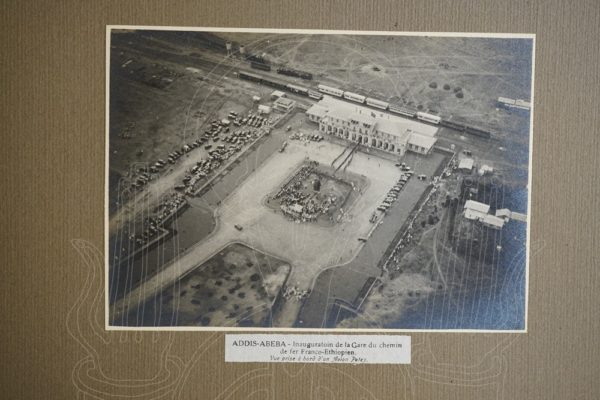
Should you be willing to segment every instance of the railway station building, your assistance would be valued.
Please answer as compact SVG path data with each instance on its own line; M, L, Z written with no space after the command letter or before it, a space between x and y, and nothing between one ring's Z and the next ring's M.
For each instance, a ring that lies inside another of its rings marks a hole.
M359 143L368 148L375 148L390 153L402 156L407 150L421 154L429 154L437 140L436 136L437 128L429 125L403 118L381 111L354 104L325 95L323 99L308 109L306 113L309 120L318 124L320 132L336 136L355 143Z

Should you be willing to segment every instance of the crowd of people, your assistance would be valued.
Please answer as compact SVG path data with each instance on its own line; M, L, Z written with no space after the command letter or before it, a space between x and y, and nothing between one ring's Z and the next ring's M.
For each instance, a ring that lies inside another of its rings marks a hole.
M144 229L142 233L138 234L133 232L129 235L129 239L136 242L139 245L143 245L151 241L158 236L161 231L162 226L167 222L187 203L185 198L180 193L172 193L165 196L160 203L151 213L151 215L144 220L143 225Z
M307 222L317 220L319 216L327 213L331 206L335 204L336 200L335 196L319 195L320 187L321 183L316 170L318 163L314 161L310 161L308 165L303 166L292 178L289 182L282 187L272 198L279 201L280 208L284 215L297 222ZM313 175L312 190L305 187L306 183L310 179Z

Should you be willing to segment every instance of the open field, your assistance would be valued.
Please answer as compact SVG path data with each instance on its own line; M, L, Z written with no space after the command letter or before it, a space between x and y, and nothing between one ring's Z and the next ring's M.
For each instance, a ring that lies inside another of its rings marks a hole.
M495 103L497 98L501 96L528 100L530 95L531 43L520 40L419 37L406 36L316 35L275 35L257 34L251 35L229 34L228 38L245 43L248 50L262 55L269 60L302 70L312 71L320 82L370 96L428 110L435 111L444 117L458 117L484 126L504 128L513 123L515 116L496 110ZM464 94L462 99L455 96L457 87ZM436 83L435 88L429 87L432 83Z
M235 243L228 246L158 295L142 305L144 312L132 311L126 321L115 321L116 324L162 326L176 325L189 326L198 325L229 326L233 325L250 326L262 326L269 324L272 307L290 271L290 266L277 259L240 244Z

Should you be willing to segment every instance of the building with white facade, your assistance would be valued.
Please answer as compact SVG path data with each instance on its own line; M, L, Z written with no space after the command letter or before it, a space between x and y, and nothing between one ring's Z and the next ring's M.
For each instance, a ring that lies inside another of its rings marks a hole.
M502 217L504 213L494 215L489 213L490 209L489 205L472 200L467 200L464 205L464 217L469 220L478 221L487 227L499 230L502 229L504 224L507 220Z
M464 158L460 160L458 167L459 170L464 171L471 172L474 166L474 160L471 158Z
M493 229L500 230L503 228L505 221L504 219L490 214L484 216L484 217L480 222L485 226Z
M466 219L473 220L482 220L484 216L488 214L490 207L489 205L472 200L467 200L464 205L464 215Z
M429 154L437 140L435 136L438 130L436 127L399 117L382 111L378 111L362 106L353 104L325 95L322 100L308 109L306 113L310 121L320 124L318 129L323 133L334 135L352 142L359 143L369 148L375 148L387 152L399 155L403 155L407 150L422 154Z
M513 99L509 98L499 97L497 101L497 104L501 107L510 108L514 108L526 110L530 110L531 108L531 102L526 101L521 99Z

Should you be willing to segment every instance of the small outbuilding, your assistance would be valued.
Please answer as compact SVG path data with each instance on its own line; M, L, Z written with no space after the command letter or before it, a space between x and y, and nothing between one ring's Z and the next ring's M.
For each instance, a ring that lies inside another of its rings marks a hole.
M271 112L271 107L264 105L259 105L258 108L258 113L261 114L270 114Z
M281 97L274 101L273 106L276 110L284 112L288 112L292 110L295 106L296 102L290 99L289 99Z
M487 165L482 165L477 173L481 176L492 174L494 169L491 166Z
M286 93L282 91L276 90L271 93L271 98L272 100L276 100L283 97L286 97Z
M462 158L464 159L460 160L458 167L459 170L467 172L471 172L473 168L474 164L474 160L471 158Z
M512 213L510 209L504 208L505 209L500 209L496 210L496 212L495 216L501 218L502 218L506 221L507 221L512 217Z
M485 226L493 229L500 230L502 229L505 222L506 221L502 218L490 214L486 214L481 221L481 223Z
M464 207L464 215L466 219L472 220L476 220L480 221L488 214L490 207L489 205L472 200L466 200Z
M423 134L411 133L408 141L408 145L407 149L414 152L421 154L429 154L437 140L436 137L421 135Z

